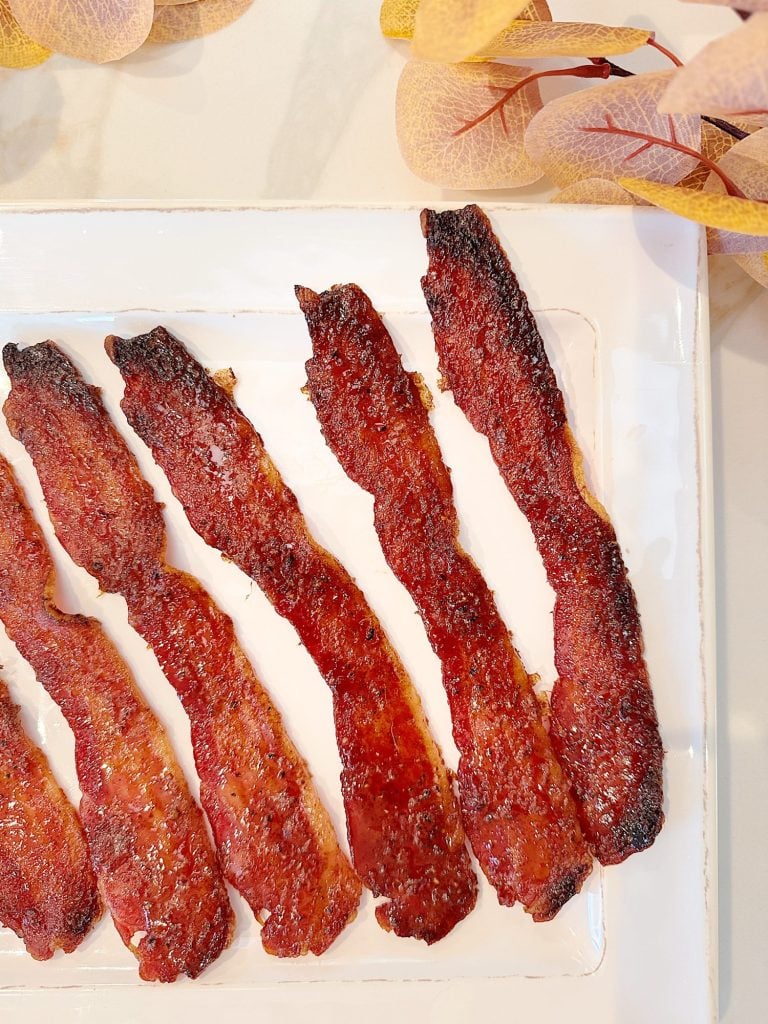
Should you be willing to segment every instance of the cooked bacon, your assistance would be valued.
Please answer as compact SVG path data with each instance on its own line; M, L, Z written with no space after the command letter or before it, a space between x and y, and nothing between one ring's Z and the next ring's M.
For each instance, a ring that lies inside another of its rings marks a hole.
M6 357L13 386L9 409L14 427L35 462L57 535L73 560L93 574L103 590L125 596L130 621L154 651L166 676L176 689L191 720L193 749L201 785L201 802L208 815L227 878L241 892L258 918L269 913L261 935L265 950L281 957L324 952L356 912L362 887L339 845L329 818L316 793L309 771L287 734L282 720L237 641L232 621L194 578L165 563L166 532L160 508L126 444L115 428L96 390L86 383L69 359L54 344L44 343L19 351L8 348ZM93 523L96 528L83 530L83 522Z
M353 861L367 887L391 901L376 908L381 927L432 942L447 934L475 905L476 885L451 784L438 749L430 735L421 705L400 661L364 597L342 566L311 537L294 494L287 488L258 435L229 396L163 327L131 340L107 338L107 351L125 378L124 412L166 473L194 528L211 545L219 548L261 586L277 610L293 624L332 691L337 740L342 762L342 789Z
M605 510L586 488L580 454L568 425L564 402L527 300L485 215L474 205L462 210L438 213L427 210L421 216L429 257L429 270L422 282L431 316L444 381L474 427L488 437L494 459L511 493L529 521L555 595L555 659L559 677L552 694L552 740L561 763L572 781L585 833L603 864L617 863L652 844L662 825L662 745L645 661L639 615L616 536Z
M505 905L520 901L536 920L549 920L580 887L591 868L592 856L582 836L567 781L553 753L533 687L480 571L458 542L458 520L452 497L451 481L427 414L428 393L417 375L405 372L390 336L366 295L355 285L337 286L319 296L305 287L296 290L312 339L314 357L307 362L309 396L315 407L325 439L349 476L374 497L375 526L389 565L413 597L442 666L460 758L458 772L460 801L465 828L480 865Z
M208 839L201 811L193 801L162 727L140 695L126 665L95 619L62 613L54 604L55 576L50 551L7 462L0 457L0 615L11 638L63 712L75 736L75 760L82 793L80 815L101 893L124 943L138 957L140 976L146 980L172 981L181 973L194 977L219 956L231 940L233 916L217 860ZM6 407L13 429L23 436L14 415L20 411L18 394L9 399Z
M22 726L19 710L12 701L4 683L0 680L0 923L12 929L23 941L29 953L37 960L48 960L59 948L67 953L76 949L100 915L101 907L82 829L74 809L59 786L42 751L33 743Z

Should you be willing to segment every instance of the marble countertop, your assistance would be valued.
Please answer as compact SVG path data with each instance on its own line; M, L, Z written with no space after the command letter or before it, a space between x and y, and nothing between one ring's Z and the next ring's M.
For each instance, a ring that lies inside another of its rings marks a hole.
M291 4L257 0L240 23L210 38L178 46L146 48L115 66L96 67L59 57L26 73L0 70L0 203L202 203L219 200L255 204L265 200L428 202L468 195L443 191L417 180L402 163L394 135L394 93L405 50L379 38L377 0L295 0ZM768 837L768 689L763 682L768 645L763 589L768 567L768 294L723 257L713 262L711 275L712 397L717 564L719 765L720 1018L729 1024L749 1024L768 1017L766 915L768 908L768 874L764 867ZM557 17L604 20L609 5L611 20L655 25L662 40L685 56L737 22L731 11L661 0L646 0L641 16L628 0L553 0ZM515 192L484 194L486 199L529 200L547 196L537 187Z

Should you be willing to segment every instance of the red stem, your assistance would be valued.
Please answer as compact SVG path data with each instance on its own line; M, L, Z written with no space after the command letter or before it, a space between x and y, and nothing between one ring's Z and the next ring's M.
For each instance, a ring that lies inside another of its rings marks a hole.
M666 56L674 64L678 67L682 67L683 63L674 53L656 41L655 38L650 38L647 45L651 46Z
M617 127L607 116L607 123L605 127L585 127L578 129L587 133L603 134L611 134L641 140L648 144L628 156L627 160L638 154L644 149L651 145L657 145L677 151L692 156L720 178L728 194L735 197L747 199L747 197L716 163L701 153L675 140Z
M498 101L475 118L469 121L453 132L453 136L459 136L475 127L499 111L504 124L504 116L503 109L515 94L527 85L539 79L549 77L570 76L584 78L598 78L607 79L611 73L610 66L606 64L594 65L590 64L571 68L562 68L536 72L524 78L513 86L505 91Z

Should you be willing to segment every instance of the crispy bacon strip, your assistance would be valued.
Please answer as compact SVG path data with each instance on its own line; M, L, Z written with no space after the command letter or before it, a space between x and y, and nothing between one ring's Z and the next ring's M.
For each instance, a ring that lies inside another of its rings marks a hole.
M141 978L171 982L181 973L194 977L219 956L231 940L233 916L218 864L207 836L201 812L193 800L162 727L140 695L126 665L96 620L62 613L54 604L55 576L52 560L44 539L7 462L0 457L0 614L9 635L63 712L74 733L76 765L82 793L80 814L99 888L124 943L138 958ZM14 429L18 396L6 405Z
M559 677L552 695L552 739L559 759L572 781L585 833L603 864L617 863L652 844L662 825L662 746L643 650L641 627L635 598L612 526L604 509L588 490L583 475L582 458L567 423L564 402L528 302L486 217L475 205L440 214L427 210L421 216L429 257L429 270L422 283L433 320L433 329L445 381L475 429L486 435L505 483L530 523L555 595L555 658Z
M83 831L74 809L59 786L42 751L33 743L22 726L19 710L12 701L4 683L0 680L0 923L12 929L23 941L29 953L37 960L48 960L58 948L68 953L77 948L102 912Z
M553 753L533 687L480 571L458 542L458 520L452 497L451 481L427 414L429 395L417 375L406 373L388 332L366 296L356 285L337 286L319 295L303 287L296 290L312 338L314 357L307 362L308 390L326 440L349 476L374 497L375 526L389 565L413 597L442 666L460 758L458 772L463 822L476 856L503 905L521 901L536 920L549 920L580 887L591 868L592 856L582 836L567 781Z
M50 342L23 349L6 348L6 361L13 385L8 416L35 463L57 535L73 560L93 574L104 591L120 593L126 598L130 622L154 651L164 672L177 691L191 720L193 749L201 785L201 800L210 820L227 878L244 896L258 918L270 914L261 932L263 945L272 955L287 956L324 952L356 912L362 887L339 845L329 818L317 795L308 769L286 732L280 716L239 645L231 619L220 610L197 580L165 563L166 533L161 511L133 456L111 421L95 388L88 385L68 358ZM97 524L95 529L82 529L83 522Z
M268 456L261 439L230 397L164 328L130 340L109 337L106 349L127 382L123 410L168 476L194 528L210 544L219 548L260 585L279 612L291 621L332 690L349 839L355 866L372 893L390 898L376 909L382 927L432 942L442 937L475 906L476 888L451 783L409 678L363 595L340 564L311 537L295 497Z

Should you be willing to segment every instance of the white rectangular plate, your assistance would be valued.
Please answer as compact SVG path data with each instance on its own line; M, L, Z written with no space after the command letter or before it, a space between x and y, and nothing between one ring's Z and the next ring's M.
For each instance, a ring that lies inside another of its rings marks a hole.
M491 216L539 318L595 488L612 515L637 593L665 747L666 825L654 848L618 867L595 872L584 890L552 923L537 926L518 908L502 909L485 883L476 912L433 948L383 933L374 922L371 896L365 895L358 918L324 957L281 962L264 954L251 913L237 896L238 927L234 946L198 980L163 989L139 984L134 963L105 919L75 954L36 965L9 931L0 932L0 1008L45 1016L52 1003L85 1008L108 999L116 1020L189 1012L194 1020L248 1006L262 1019L299 1020L308 1006L335 1005L334 1020L405 1012L448 1020L515 1009L538 1020L643 1021L707 1021L713 1008L712 696L707 344L701 318L699 229L653 210L494 207ZM385 316L408 367L421 371L435 398L433 421L453 478L465 545L486 574L527 664L548 689L554 679L551 615L553 601L529 529L498 476L485 443L437 385L437 362L419 282L426 260L416 210L299 208L266 210L76 212L0 214L0 338L25 344L53 337L103 391L106 403L167 510L171 561L199 577L235 621L242 642L281 709L343 836L344 826L329 692L293 631L249 580L194 535L162 474L120 413L121 380L101 346L105 335L142 333L162 321L210 368L233 367L239 380L237 397L299 499L314 533L350 568L387 628L413 677L449 765L457 762L439 668L409 597L387 568L373 531L371 499L346 478L324 443L311 406L301 392L310 344L291 289L296 282L318 289L349 279L361 284ZM195 780L187 720L152 654L127 624L123 599L98 593L94 580L71 563L55 540L31 463L1 422L0 449L13 463L56 554L62 607L98 616L124 653L147 697L169 729L192 786ZM71 796L78 799L70 732L57 710L0 629L2 672ZM8 391L7 377L0 370L0 402Z

